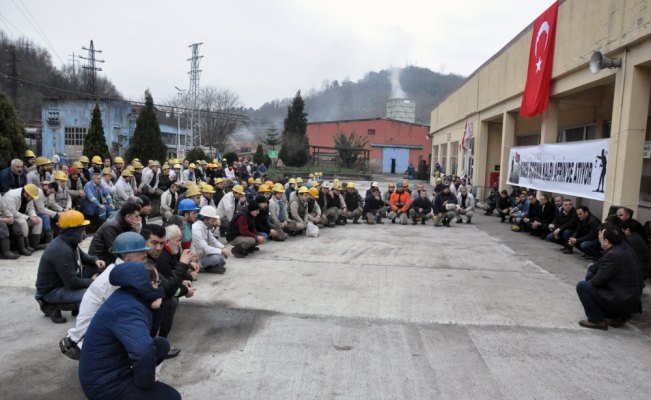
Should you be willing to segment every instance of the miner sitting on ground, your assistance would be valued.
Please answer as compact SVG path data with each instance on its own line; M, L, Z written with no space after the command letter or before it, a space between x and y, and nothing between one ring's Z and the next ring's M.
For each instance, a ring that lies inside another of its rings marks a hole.
M601 247L605 253L599 260L589 266L588 272L585 280L577 283L577 293L584 308L587 320L582 320L578 323L585 328L607 330L608 326L619 327L629 319L631 313L641 312L640 298L643 286L640 268L636 255L629 245L625 243L622 231L618 227L611 225L601 225L598 237Z
M265 244L265 238L258 233L255 228L255 219L259 213L260 207L256 202L248 204L248 211L243 211L234 216L229 226L228 232L226 236L227 240L233 245L232 252L235 257L240 258L246 257L251 252L259 250L257 244ZM301 196L307 196L303 192Z

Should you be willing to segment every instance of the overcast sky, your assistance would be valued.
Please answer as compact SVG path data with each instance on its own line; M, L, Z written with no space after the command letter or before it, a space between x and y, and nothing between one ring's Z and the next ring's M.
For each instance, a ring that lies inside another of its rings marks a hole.
M209 85L236 91L244 106L257 108L266 101L293 96L297 90L319 89L324 80L359 80L368 71L410 65L425 67L438 72L468 75L511 40L552 4L554 0L345 0L242 0L238 1L62 0L0 0L0 28L12 37L25 36L49 50L55 65L69 63L72 52L79 54L92 38L96 48L103 50L103 75L109 77L126 99L139 100L148 87L157 103L175 94L174 86L189 87L189 44L202 41L201 86Z

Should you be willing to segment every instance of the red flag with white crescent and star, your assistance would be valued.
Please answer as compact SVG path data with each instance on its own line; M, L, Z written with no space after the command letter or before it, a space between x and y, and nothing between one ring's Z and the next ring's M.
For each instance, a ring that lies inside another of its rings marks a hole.
M535 20L532 32L532 39L529 57L527 78L519 115L526 117L532 117L544 111L548 108L552 69L556 26L559 2L557 1Z

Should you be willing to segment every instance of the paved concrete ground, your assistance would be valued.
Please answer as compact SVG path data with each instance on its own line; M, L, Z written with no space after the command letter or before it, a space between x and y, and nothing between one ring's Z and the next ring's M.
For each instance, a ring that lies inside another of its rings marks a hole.
M472 225L454 225L450 229L431 226L359 225L324 229L320 238L290 238L287 242L264 245L261 251L246 259L229 259L225 276L201 275L195 298L182 300L170 340L183 351L179 357L163 364L162 380L175 386L189 399L647 399L651 390L651 358L648 313L638 316L624 328L604 332L581 329L576 322L584 316L573 285L584 276L584 262L578 255L562 256L556 246L511 231L495 218L476 215ZM36 255L13 262L3 261L0 270L2 307L0 311L0 399L83 399L77 376L77 363L60 354L57 343L74 321L58 326L41 316L32 298L37 262ZM644 299L647 311L650 306L647 291Z

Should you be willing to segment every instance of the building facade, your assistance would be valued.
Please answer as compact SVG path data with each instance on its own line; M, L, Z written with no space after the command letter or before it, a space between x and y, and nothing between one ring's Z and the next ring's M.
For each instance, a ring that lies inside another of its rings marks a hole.
M100 108L105 139L112 156L124 156L136 127L136 120L142 105L122 100L88 99L44 99L42 109L42 155L52 159L54 154L65 155L68 160L77 160L82 154L84 140L92 118L92 112L96 103ZM176 157L178 143L184 144L187 132L185 119L177 114L163 110L156 110L163 140L168 148L168 157Z
M429 150L431 144L427 136L429 131L428 126L383 118L339 121L317 122L307 123L307 135L311 146L335 147L335 137L340 133L347 135L355 133L359 136L368 138L366 149L370 150L370 172L394 173L403 174L411 163L416 169L422 160L427 161L430 157Z
M566 0L559 3L549 108L543 113L531 118L524 118L518 114L525 86L533 23L477 70L459 87L434 108L431 114L432 162L440 162L448 171L465 171L479 189L488 187L496 179L501 189L507 188L508 156L512 147L610 138L604 201L576 198L576 203L588 205L598 217L606 216L612 206L629 206L641 221L651 220L651 154L643 149L651 144L650 128L651 60L651 1L643 0L633 2L617 0ZM622 68L606 69L592 74L588 64L595 50L609 57L622 59ZM468 126L472 127L472 139L467 141L467 151L461 150L460 145Z

